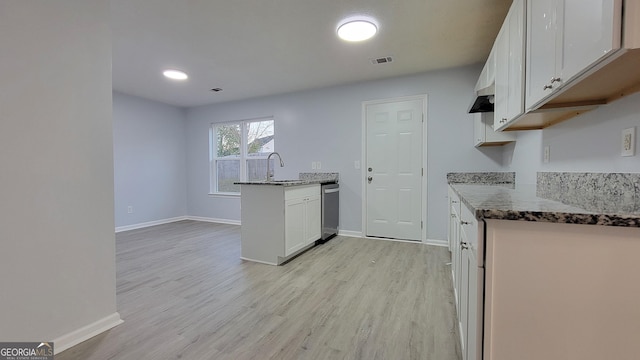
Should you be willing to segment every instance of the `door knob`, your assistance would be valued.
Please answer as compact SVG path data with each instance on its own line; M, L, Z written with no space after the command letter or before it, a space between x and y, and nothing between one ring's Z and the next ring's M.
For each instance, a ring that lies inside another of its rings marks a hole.
M372 180L373 179L370 175L367 179L370 184Z
M368 169L369 172L372 172L372 168L370 166Z
M544 85L543 88L543 90L551 89L554 87L551 85Z

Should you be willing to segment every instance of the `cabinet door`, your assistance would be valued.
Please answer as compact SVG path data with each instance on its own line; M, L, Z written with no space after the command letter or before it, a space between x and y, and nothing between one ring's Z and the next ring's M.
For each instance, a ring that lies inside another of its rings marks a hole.
M484 276L483 269L479 269L477 262L475 251L466 250L466 255L468 275L468 292L467 331L466 360L477 360L481 359L482 351L481 335L482 327L483 303L481 294L482 288L479 284L483 284Z
M321 199L319 195L315 196L308 197L305 203L305 225L306 223L305 232L305 245L312 243L321 238Z
M474 146L478 146L483 144L485 142L486 136L485 123L483 122L482 113L475 113L474 115L473 113L474 121L473 119L474 125Z
M460 313L460 292L461 286L460 277L461 279L460 270L461 263L460 232L460 218L456 209L454 205L451 208L451 213L453 217L453 226L452 230L453 240L451 256L452 259L451 262L453 278L453 290L455 294L456 306L456 311L459 317Z
M500 127L508 121L507 116L509 96L509 36L507 22L504 23L495 42L496 54L495 94L494 101L495 102L494 113L496 126Z
M527 2L527 39L525 107L529 110L533 108L538 102L551 93L551 89L546 86L550 84L551 78L555 76L556 27L555 14L556 16L555 8L556 0L531 0Z
M460 294L459 292L460 301L459 324L460 331L462 356L463 360L468 360L467 356L468 330L469 291L469 281L470 283L469 274L469 250L464 247L461 249ZM460 231L461 237L461 241L463 245L467 243L466 235L463 227Z
M285 257L306 246L305 239L305 204L304 199L301 198L297 199L285 200Z
M524 0L515 0L510 10L507 18L508 22L508 92L507 106L505 114L508 122L521 115L524 111L524 99L523 95L524 91L524 47L525 15Z
M621 0L558 0L557 11L558 27L562 29L558 34L556 49L557 76L560 80L560 84L569 80L601 59L620 47L621 19Z

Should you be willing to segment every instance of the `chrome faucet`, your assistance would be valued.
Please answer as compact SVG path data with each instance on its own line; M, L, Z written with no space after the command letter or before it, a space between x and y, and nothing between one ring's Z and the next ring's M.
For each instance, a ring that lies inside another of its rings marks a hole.
M277 155L280 161L280 167L284 167L284 163L280 155L276 152L273 152L269 154L267 158L267 171L266 182L273 181L274 174L270 168L270 160L273 155Z

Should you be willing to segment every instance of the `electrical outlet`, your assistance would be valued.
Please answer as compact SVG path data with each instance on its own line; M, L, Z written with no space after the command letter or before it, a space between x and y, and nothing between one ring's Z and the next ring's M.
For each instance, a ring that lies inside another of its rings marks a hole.
M311 163L311 169L314 170L316 169L317 165L315 161Z
M622 130L621 156L634 156L635 152L635 127L630 128Z
M128 206L127 209L127 213L131 214L132 212L133 214L133 208L132 206Z
M544 151L543 162L545 163L549 163L550 159L550 146L548 145L544 147Z
M319 171L321 168L321 163L319 160L317 163L317 167L316 167Z

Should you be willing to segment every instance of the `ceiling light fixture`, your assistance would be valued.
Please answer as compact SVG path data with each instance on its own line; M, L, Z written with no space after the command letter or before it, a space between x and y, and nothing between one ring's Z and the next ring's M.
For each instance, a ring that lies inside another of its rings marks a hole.
M178 70L169 69L164 71L163 74L166 77L173 80L184 80L188 79L188 75L185 72Z
M377 26L373 20L360 18L349 18L342 21L342 22L337 29L337 33L340 38L346 41L357 42L366 40L374 36L377 32Z

